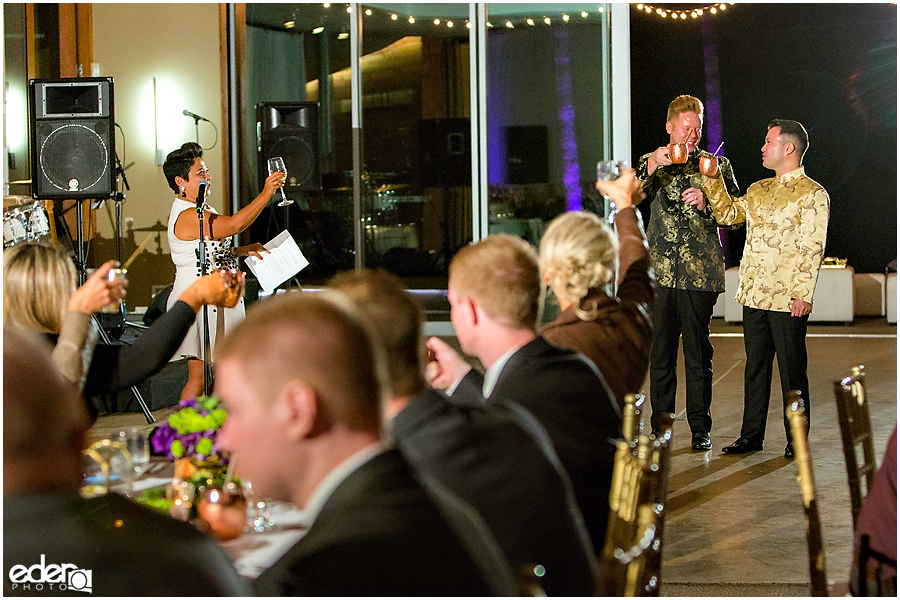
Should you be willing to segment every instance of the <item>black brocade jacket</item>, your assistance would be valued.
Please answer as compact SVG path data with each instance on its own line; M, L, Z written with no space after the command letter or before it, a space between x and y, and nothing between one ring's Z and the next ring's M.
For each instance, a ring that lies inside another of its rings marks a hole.
M651 176L647 174L650 152L640 158L636 173L651 205L650 217L647 230L650 263L655 273L657 287L699 291L724 292L724 257L717 230L719 226L712 215L708 203L704 212L686 204L680 194L690 187L702 188L703 177L699 171L699 157L710 153L697 149L690 154L686 163L658 167ZM729 160L719 155L719 163L728 191L733 194L740 194Z

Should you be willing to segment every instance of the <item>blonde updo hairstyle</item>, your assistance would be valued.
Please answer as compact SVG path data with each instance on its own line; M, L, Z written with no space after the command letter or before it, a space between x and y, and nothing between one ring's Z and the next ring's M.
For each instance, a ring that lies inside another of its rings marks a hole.
M73 262L63 250L57 247L41 243L24 243L5 249L3 255L3 313L4 325L13 325L36 332L58 334L67 310L69 300L76 288L76 272Z
M545 278L561 298L573 306L575 313L581 320L592 321L598 313L596 293L611 281L615 273L619 247L618 241L611 230L596 214L581 211L566 213L555 218L548 227L540 243L540 268Z

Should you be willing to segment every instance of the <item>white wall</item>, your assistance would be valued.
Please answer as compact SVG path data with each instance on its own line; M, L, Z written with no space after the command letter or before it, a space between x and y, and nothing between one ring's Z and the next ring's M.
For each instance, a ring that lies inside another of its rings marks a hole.
M114 77L115 117L126 137L117 129L116 147L131 186L122 210L122 229L124 235L126 218L134 218L134 228L148 227L158 221L166 223L174 194L169 188L154 155L154 140L156 136L163 156L186 141L196 141L194 120L182 114L184 108L209 119L219 128L218 142L214 128L208 123L200 122L200 143L204 148L215 147L204 152L204 159L213 177L211 204L222 211L225 183L221 178L223 158L221 99L223 86L220 75L218 24L218 3L153 4L95 3L93 7L94 60L99 66L99 75ZM107 202L107 207L97 212L100 236L112 239L114 210ZM154 130L153 77L156 78L157 126ZM138 245L147 236L139 231L135 238ZM162 238L163 253L169 253L164 232ZM155 252L155 239L148 249Z

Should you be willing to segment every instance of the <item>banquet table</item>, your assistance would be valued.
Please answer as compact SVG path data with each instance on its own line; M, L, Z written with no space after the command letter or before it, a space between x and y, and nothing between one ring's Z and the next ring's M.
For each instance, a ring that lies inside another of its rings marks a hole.
M260 532L252 528L248 515L248 524L240 537L220 543L233 562L237 571L245 577L255 578L276 561L289 549L302 538L310 527L304 511L292 504L286 502L266 500L265 505L271 525ZM171 460L160 457L152 457L148 469L134 484L135 494L151 488L162 487L173 480L174 466Z

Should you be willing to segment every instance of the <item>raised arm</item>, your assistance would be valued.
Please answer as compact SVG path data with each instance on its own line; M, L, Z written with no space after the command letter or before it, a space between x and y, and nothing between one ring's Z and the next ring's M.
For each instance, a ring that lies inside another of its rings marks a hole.
M218 215L204 210L204 233L213 239L222 239L242 232L249 227L260 214L276 191L284 185L285 173L275 173L267 177L262 192L249 204L232 215ZM183 210L177 218L174 229L175 234L178 239L187 241L199 239L199 220L195 210Z

